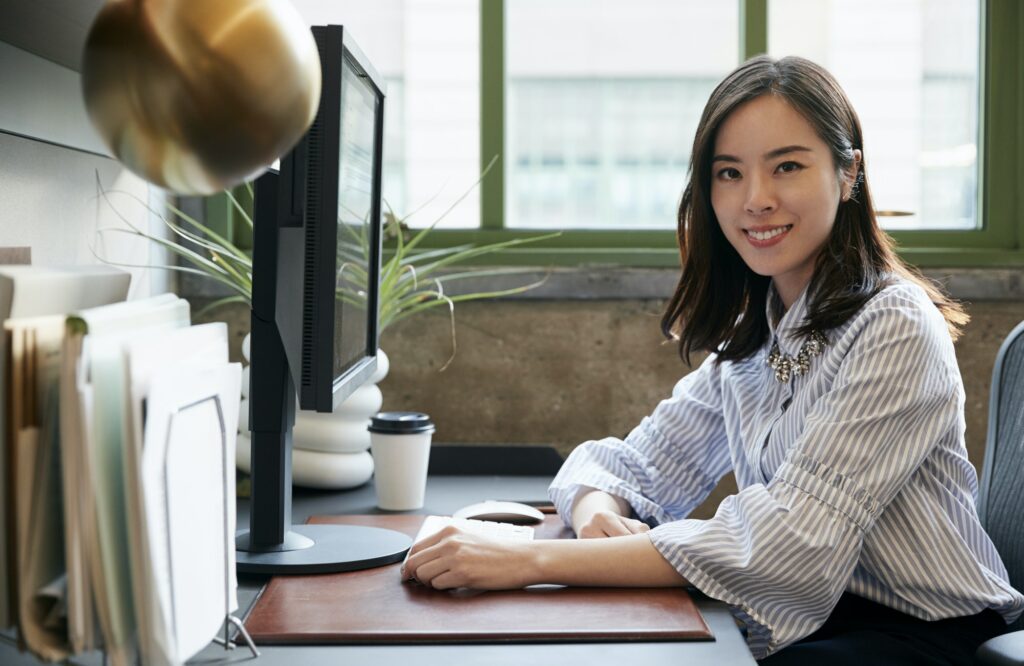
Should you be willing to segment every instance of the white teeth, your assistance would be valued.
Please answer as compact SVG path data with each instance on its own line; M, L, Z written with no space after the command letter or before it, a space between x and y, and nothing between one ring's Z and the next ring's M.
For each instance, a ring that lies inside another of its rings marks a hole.
M784 225L786 226L777 227L769 231L761 232L751 230L747 232L754 239L762 241L770 239L780 235L792 228L792 225Z

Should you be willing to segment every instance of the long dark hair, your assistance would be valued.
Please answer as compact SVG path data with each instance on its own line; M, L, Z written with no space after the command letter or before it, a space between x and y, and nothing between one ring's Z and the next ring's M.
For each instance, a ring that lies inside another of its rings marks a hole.
M863 160L858 167L853 151L864 147L859 119L837 81L823 68L806 59L788 56L777 61L763 55L744 62L714 89L703 112L695 135L687 184L679 208L677 234L682 266L680 281L662 316L662 331L667 337L678 338L680 355L688 364L692 351L717 351L719 360L740 360L751 356L766 343L769 334L766 306L771 278L753 273L723 234L711 205L711 161L718 129L732 111L745 102L766 94L778 95L806 118L829 148L836 170L857 175L850 198L840 203L830 236L818 257L808 292L808 316L795 335L804 336L815 330L826 332L843 324L888 283L888 275L899 275L920 285L945 318L953 340L969 318L962 308L896 256L892 239L878 226Z

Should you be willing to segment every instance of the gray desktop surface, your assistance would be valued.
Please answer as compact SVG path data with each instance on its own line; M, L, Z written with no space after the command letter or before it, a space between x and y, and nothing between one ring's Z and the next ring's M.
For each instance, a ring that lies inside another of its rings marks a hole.
M646 666L698 666L703 665L726 666L755 664L726 606L696 594L695 600L716 638L710 642L666 642L453 645L295 646L260 646L261 656L255 660L243 646L229 651L213 643L187 663L192 664L224 664L245 663L254 666L291 666L297 664L343 664L347 666L432 666L491 665L568 666L578 664L588 666L642 663ZM450 514L457 508L484 499L539 501L546 499L550 476L433 476L429 479L424 510L411 513ZM387 514L376 507L372 483L360 488L338 492L321 492L296 489L293 495L293 522L301 525L309 516L341 513L358 514ZM239 617L245 617L266 582L266 577L239 576ZM0 634L0 663L12 666L38 664L31 656L17 653L10 633ZM71 663L98 666L104 663L100 654L94 653L74 658ZM248 523L249 508L247 500L240 500L238 506L238 526L245 527ZM345 608L343 599L339 599L339 612L360 612L357 608Z

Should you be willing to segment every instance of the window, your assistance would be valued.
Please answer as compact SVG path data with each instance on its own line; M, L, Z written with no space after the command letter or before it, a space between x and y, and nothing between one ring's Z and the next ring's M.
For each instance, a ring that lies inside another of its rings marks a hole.
M839 80L860 117L865 137L865 150L874 198L886 229L978 229L978 110L980 102L979 73L979 3L962 0L869 0L853 3L836 0L770 0L768 7L768 52L773 56L802 55L826 67Z
M512 0L506 4L505 226L511 228L674 228L678 201L685 179L694 132L703 106L717 81L738 64L738 6L734 3L711 3L700 0L644 0L625 3L615 0ZM694 34L691 29L695 24L703 27Z
M386 82L383 197L401 218L419 208L410 222L423 226L437 219L480 175L479 59L480 49L480 11L478 1L466 0L292 0L300 13L309 25L342 24ZM479 228L479 191L475 191L445 217L445 228Z
M739 61L758 52L803 54L825 65L839 78L861 116L876 203L881 210L912 213L883 219L907 260L920 266L1014 266L1024 264L1024 79L1024 4L1016 0L722 0L360 0L294 0L308 22L345 24L387 80L385 198L401 215L428 203L410 222L414 227L429 224L471 185L494 156L501 156L488 176L421 245L426 248L515 239L554 229L564 230L560 237L491 257L497 263L556 265L607 263L634 266L674 266L679 263L673 230L697 117L712 86Z

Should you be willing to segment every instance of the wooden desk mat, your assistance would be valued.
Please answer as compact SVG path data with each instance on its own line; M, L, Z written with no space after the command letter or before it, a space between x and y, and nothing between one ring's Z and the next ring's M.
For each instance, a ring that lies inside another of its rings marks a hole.
M711 632L688 593L680 588L632 589L537 586L521 590L483 592L467 590L440 591L400 581L399 564L347 573L273 577L244 623L256 642L264 644L442 643L462 643L714 640ZM310 523L363 525L394 529L414 537L425 517L421 515L382 515L378 516L324 516L311 518ZM573 537L555 515L536 527L536 539Z

